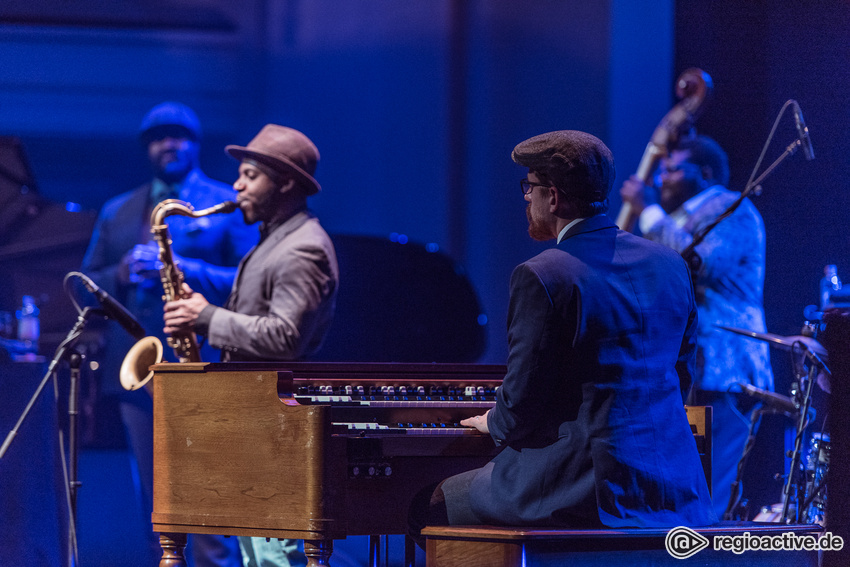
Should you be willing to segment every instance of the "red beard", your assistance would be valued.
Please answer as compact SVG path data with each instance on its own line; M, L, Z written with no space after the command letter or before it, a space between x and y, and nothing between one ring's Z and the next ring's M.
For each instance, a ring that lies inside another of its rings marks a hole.
M529 224L528 232L531 238L537 241L546 241L552 239L553 237L542 223L533 218L531 212L531 204L529 203L526 208L526 214Z

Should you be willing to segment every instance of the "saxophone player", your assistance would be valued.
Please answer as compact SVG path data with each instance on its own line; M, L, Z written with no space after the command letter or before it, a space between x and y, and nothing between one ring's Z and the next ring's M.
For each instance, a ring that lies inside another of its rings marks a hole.
M137 188L110 199L102 208L81 269L133 313L149 334L162 338L162 288L157 267L158 249L152 241L149 221L153 208L164 199L179 198L202 208L235 198L230 186L208 178L201 169L199 156L202 133L199 119L192 109L178 102L164 102L153 107L144 117L138 131L138 138L150 166L151 178ZM257 241L256 229L245 225L237 214L212 216L199 219L175 218L169 228L174 241L174 254L187 282L210 297L226 297L240 259ZM142 510L135 512L141 517L150 517L152 497L152 404L147 392L127 392L118 384L119 368L125 355L133 345L133 339L113 323L104 329L102 351L89 354L100 363L99 395L104 407L117 398L125 437L137 467ZM189 548L198 567L234 567L239 565L239 551L232 541L210 536L192 537ZM161 552L158 540L146 522L152 563ZM212 348L205 348L201 358L213 361L218 355Z
M228 145L225 152L240 161L238 177L233 186L237 193L237 202L247 224L260 223L260 243L242 260L226 304L218 307L202 294L187 289L184 298L166 302L164 309L164 332L168 334L193 332L206 337L211 345L222 350L222 361L265 361L305 359L318 350L330 325L338 285L339 273L333 244L316 217L307 209L307 198L319 192L320 186L313 176L320 154L310 139L298 130L269 123L245 146ZM299 541L239 537L240 543L248 567L306 565Z

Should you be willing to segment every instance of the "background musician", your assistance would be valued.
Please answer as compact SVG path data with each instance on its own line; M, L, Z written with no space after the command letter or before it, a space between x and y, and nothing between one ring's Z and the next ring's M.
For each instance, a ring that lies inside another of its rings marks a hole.
M149 334L165 339L161 332L162 290L158 268L158 249L150 234L150 217L153 207L162 200L172 198L183 200L198 208L205 208L235 198L232 188L206 177L199 166L200 121L189 107L177 102L163 102L150 110L141 122L139 139L146 152L152 171L151 181L107 201L101 210L81 268L102 288L128 308ZM168 220L177 265L191 286L214 298L224 298L231 285L239 261L257 240L256 231L245 225L237 215L217 215L203 218L173 217ZM101 364L100 396L119 396L121 416L128 443L136 459L142 493L144 525L149 526L152 490L152 405L147 391L127 392L119 386L119 368L134 339L116 325L109 325L104 334L104 351L93 355ZM240 565L239 554L234 542L217 536L196 536L191 538L189 549L197 566ZM201 353L204 360L216 360L219 354L207 346ZM158 539L149 531L152 550L156 556L161 552ZM169 348L164 356L174 359Z
M193 293L186 298L166 303L164 317L165 333L193 331L206 336L211 344L223 350L223 360L292 360L308 357L320 348L333 316L339 273L333 244L315 216L307 208L307 197L321 190L313 176L320 156L316 147L302 132L269 123L246 147L228 145L225 151L240 161L239 176L233 186L238 194L237 201L247 224L260 223L261 241L242 261L225 307L217 307L199 293ZM239 537L248 567L306 565L306 559L297 541Z
M508 321L509 351L506 376L498 392L496 405L485 414L461 422L489 434L504 450L485 467L445 479L432 493L419 493L411 509L411 531L415 535L426 524L558 525L576 527L651 527L710 524L716 522L702 469L683 406L683 396L690 386L695 360L697 314L687 267L679 256L667 248L618 230L605 214L615 166L609 149L597 137L578 131L558 131L534 137L515 146L512 159L529 170L522 184L530 235L537 241L557 239L556 246L519 265L511 275Z
M696 249L702 263L695 276L695 292L699 313L697 369L693 404L713 406L713 499L715 511L721 516L729 503L731 483L735 480L738 462L747 439L753 402L741 394L737 384L750 384L765 390L773 391L773 377L766 343L745 338L714 327L724 325L764 333L763 287L765 268L765 228L760 214L749 200L745 198L736 212L716 226ZM694 234L721 214L740 194L727 189L729 171L727 155L714 140L704 135L682 141L660 165L659 190L645 186L634 177L624 183L620 191L623 201L631 203L635 214L639 214L639 228L645 237L680 252L690 244Z

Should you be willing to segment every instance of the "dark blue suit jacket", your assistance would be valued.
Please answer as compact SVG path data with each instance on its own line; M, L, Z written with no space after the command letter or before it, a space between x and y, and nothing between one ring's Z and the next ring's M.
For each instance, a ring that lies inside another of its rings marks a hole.
M705 525L715 522L704 475L683 406L683 391L689 389L694 369L697 314L688 271L683 260L670 249L619 230L605 215L599 215L573 225L559 245L518 266L512 276L508 323L509 355L507 373L488 421L492 437L505 449L477 475L470 488L473 509L483 522L501 524L631 527Z

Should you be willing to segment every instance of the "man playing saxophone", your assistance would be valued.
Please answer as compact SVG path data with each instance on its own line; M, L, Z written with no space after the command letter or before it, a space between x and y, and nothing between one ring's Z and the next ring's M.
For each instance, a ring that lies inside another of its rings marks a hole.
M319 349L331 322L338 284L339 273L333 244L315 216L307 208L307 198L321 189L313 176L319 159L318 149L302 132L269 123L246 147L227 145L226 152L240 161L239 176L233 186L237 193L237 202L247 224L260 223L260 242L241 262L228 299L223 307L217 307L201 294L186 288L186 297L164 304L164 332L168 334L194 332L205 337L212 346L222 349L222 359L226 361L260 361L307 359ZM240 537L240 544L248 567L306 565L306 559L295 541Z

